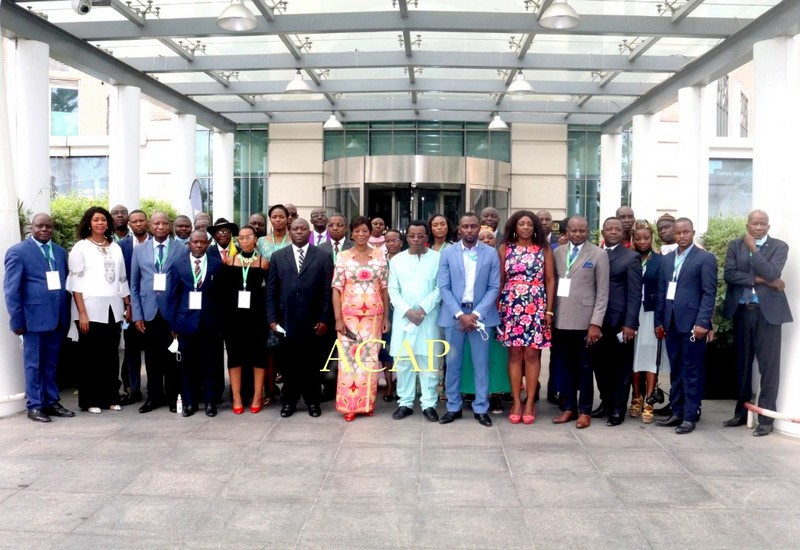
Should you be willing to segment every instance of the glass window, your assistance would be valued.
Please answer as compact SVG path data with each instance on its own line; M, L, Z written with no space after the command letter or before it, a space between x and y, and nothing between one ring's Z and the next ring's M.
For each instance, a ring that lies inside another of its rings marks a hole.
M726 74L717 81L717 118L716 122L717 128L717 137L728 137L728 122L729 100L729 76Z
M752 203L752 159L709 159L709 217L735 215L747 215L751 209Z
M372 130L369 135L370 145L369 149L371 155L414 155L416 148L416 135L414 131Z
M268 132L264 129L246 129L237 131L235 135L234 152L234 221L241 224L246 222L252 213L266 211L268 202L267 190L268 176Z
M55 136L75 136L79 135L79 92L77 88L57 87L53 85L50 89L50 110L51 114L50 135Z
M197 128L196 133L196 176L201 177L210 176L212 170L213 160L212 155L211 132L204 128Z
M346 130L344 137L344 157L363 156L368 156L368 131L354 131Z
M631 200L632 162L632 130L630 129L621 133L622 145L622 184L620 202L620 206L631 206Z
M495 190L473 189L470 192L470 210L478 214L486 207L491 206L498 210L500 217L500 222L498 227L502 228L509 215L508 200L508 192L504 190Z
M568 131L568 165L567 212L568 216L581 215L587 219L590 229L593 230L599 227L599 188L600 166L600 131L595 129L571 127Z
M344 131L338 130L326 130L324 133L324 160L329 160L344 157Z
M73 194L90 197L98 197L108 192L108 157L50 157L51 191L54 196Z
M344 215L346 219L351 220L359 214L360 193L360 189L356 187L350 188L330 188L325 190L325 207L330 215L334 212L338 212Z

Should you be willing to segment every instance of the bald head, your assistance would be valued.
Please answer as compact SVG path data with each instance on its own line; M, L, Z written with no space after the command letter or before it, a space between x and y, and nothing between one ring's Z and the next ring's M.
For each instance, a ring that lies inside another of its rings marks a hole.
M41 243L48 243L52 237L53 227L53 223L51 217L46 213L38 213L33 216L31 223L31 233L34 239Z
M310 233L310 229L308 221L302 218L298 218L291 223L289 231L291 240L294 245L300 248L308 244L308 241Z

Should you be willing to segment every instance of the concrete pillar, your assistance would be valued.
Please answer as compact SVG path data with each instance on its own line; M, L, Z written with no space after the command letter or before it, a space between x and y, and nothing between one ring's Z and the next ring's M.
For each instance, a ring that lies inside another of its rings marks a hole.
M240 220L234 220L233 188L234 178L234 133L213 132L212 136L213 156L213 202L212 209L214 219L222 217L235 222ZM247 220L241 220L244 224Z
M800 359L800 250L793 244L800 243L800 213L796 206L800 200L800 190L796 183L797 148L794 133L800 125L800 107L797 102L800 92L800 50L796 39L779 37L754 44L753 112L757 113L752 124L753 146L753 207L764 210L770 215L771 234L788 242L792 248L781 278L786 282L786 293L796 322L783 326L780 390L777 403L780 412L800 418L800 371L795 367ZM778 420L775 425L777 430L800 435L800 425Z
M657 135L658 115L645 114L633 116L631 194L631 204L637 219L643 219L654 220L658 205L655 191L657 180Z
M16 116L16 149L15 166L17 186L17 193L25 209L34 212L50 212L50 195L49 130L50 102L49 79L49 46L43 42L21 39L16 40L16 60L15 89L16 104L14 112Z
M129 211L138 208L140 204L140 106L141 92L138 87L120 85L114 86L110 94L109 125L109 205L123 204Z
M179 212L192 216L193 212L189 198L191 186L196 176L196 115L179 114L173 116L174 126L173 140L174 152L174 162L172 172L172 183L171 202Z
M715 131L716 101L716 82L706 87L689 87L680 89L678 96L679 119L678 126L678 157L669 161L678 163L678 177L677 186L669 191L681 197L677 215L690 218L693 222L698 235L704 233L708 226L708 209L709 187L708 167L709 153L709 136L713 136Z
M21 351L19 347L19 339L9 331L9 318L5 304L4 294L0 292L0 416L24 410L26 406L24 395L25 387ZM11 137L9 123L9 111L5 93L0 93L0 179L3 183L0 187L0 250L4 251L19 241L19 227L17 213L17 197L12 159ZM0 90L6 90L4 61L5 57L2 51L2 41L0 41ZM4 264L0 262L0 280L5 276ZM42 139L46 146L49 140ZM47 80L44 87L47 89Z
M601 168L600 191L600 221L615 215L617 209L621 204L622 180L622 134L601 134Z

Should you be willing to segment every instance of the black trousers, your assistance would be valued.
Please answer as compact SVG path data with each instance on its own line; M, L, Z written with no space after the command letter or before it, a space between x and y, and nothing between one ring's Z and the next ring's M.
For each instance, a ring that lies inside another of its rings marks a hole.
M733 330L737 356L736 361L738 385L738 392L735 415L744 418L747 412L743 404L752 400L752 370L754 358L758 360L760 379L760 391L758 406L775 412L780 376L781 334L781 325L768 324L757 304L738 306L733 318ZM775 420L771 418L759 414L759 424L771 425Z
M159 403L175 403L179 391L179 377L175 355L167 350L173 340L169 324L158 311L153 320L145 322L144 346L145 356L145 364L147 375L147 399Z
M321 346L326 339L311 332L305 335L298 335L285 338L281 343L279 355L279 361L283 379L283 385L281 399L282 405L296 407L301 395L306 405L319 405L321 400L322 376L319 358L321 354Z
M623 328L604 324L601 330L603 335L592 351L592 362L602 404L609 413L624 415L626 411L630 390L634 352L633 342L621 343L617 337Z
M133 391L141 391L141 373L142 353L145 349L145 338L143 334L136 329L135 325L132 323L123 331L124 345L124 357L120 371L120 376L123 388L129 389Z
M577 411L582 414L591 414L594 390L591 360L585 339L587 330L565 330L553 328L552 350L555 355L556 369L558 373L563 397L563 410Z
M181 377L181 392L183 406L199 406L199 403L217 403L219 392L218 385L219 371L223 366L219 364L215 353L221 343L221 335L200 331L194 334L179 334L179 349L181 353L181 360L178 364Z
M108 323L90 322L89 329L86 334L81 333L79 339L80 356L83 360L80 368L78 392L79 397L78 402L80 409L84 410L92 407L107 408L112 405L119 404L120 399L118 386L119 358L118 349L121 331L121 324L114 321L113 313L109 307Z
M670 378L671 382L670 401L673 415L688 421L696 421L702 398L704 385L705 351L706 343L704 338L691 342L691 333L680 333L674 324L667 330L666 345L671 367Z

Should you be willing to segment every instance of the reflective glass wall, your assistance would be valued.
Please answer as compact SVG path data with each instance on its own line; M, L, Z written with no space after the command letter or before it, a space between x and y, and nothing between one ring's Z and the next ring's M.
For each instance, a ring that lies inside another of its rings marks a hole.
M252 213L259 212L265 212L268 199L267 195L268 165L268 132L266 126L255 126L239 125L235 134L234 157L234 223L244 224Z
M568 216L581 215L587 218L590 230L598 229L599 224L600 141L601 135L598 127L580 127L570 126L568 132L567 207Z

